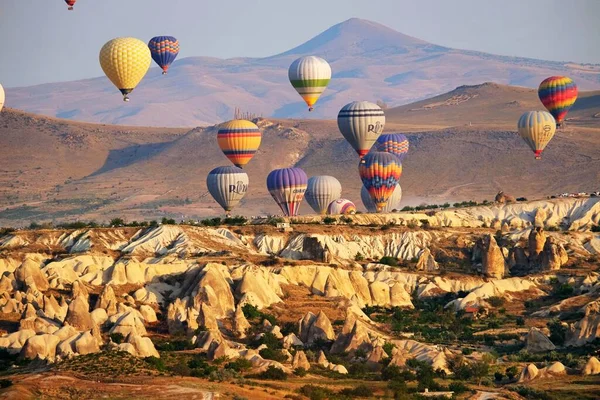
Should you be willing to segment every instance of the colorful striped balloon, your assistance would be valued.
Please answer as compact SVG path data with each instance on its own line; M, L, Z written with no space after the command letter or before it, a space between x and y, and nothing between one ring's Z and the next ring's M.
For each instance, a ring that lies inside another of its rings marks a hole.
M4 105L5 99L5 93L3 88L1 84L0 85L0 111L1 111Z
M389 153L381 152L371 152L363 157L359 165L359 173L364 186L368 192L375 205L378 212L382 212L394 190L395 190L402 173L402 166L400 160L395 156Z
M68 10L73 10L75 4L77 0L65 0L65 2L68 6Z
M306 191L308 178L305 172L299 168L285 168L273 170L267 177L267 188L269 192L286 216L297 216L299 207L304 197Z
M520 135L533 151L534 151L536 159L541 159L542 152L554 135L556 131L556 123L553 116L549 113L545 111L531 111L523 114L518 121L518 131Z
M368 153L383 131L385 123L385 115L383 110L376 104L366 101L356 101L346 105L339 111L337 119L338 128L344 137L357 152L361 158Z
M241 168L249 162L255 154L260 146L262 134L258 127L250 121L244 120L233 120L223 124L218 131L217 138L219 147L231 162L236 166Z
M169 67L176 58L179 52L179 42L175 37L169 36L158 36L153 38L149 41L148 46L151 52L152 58L163 70L163 75L167 73Z
M309 111L312 111L314 105L325 90L331 79L331 68L325 60L319 57L313 56L305 56L294 61L289 68L288 73L289 80L292 85L304 100L309 107Z
M396 155L402 162L407 155L409 148L409 142L406 136L402 134L396 133L389 134L382 134L377 140L374 146L374 150L378 151L390 153Z
M541 101L554 118L559 127L565 118L569 110L576 101L578 93L578 89L576 85L569 77L561 76L552 76L541 82L538 91L538 95Z
M341 215L356 214L356 208L355 204L351 201L347 199L337 199L329 204L327 211L327 214L332 215Z
M380 212L385 213L389 213L394 210L398 210L401 202L402 196L402 190L400 185L398 184L389 198L387 203ZM373 202L367 189L363 185L361 188L361 199L364 205L368 212L372 213L377 212L377 208Z

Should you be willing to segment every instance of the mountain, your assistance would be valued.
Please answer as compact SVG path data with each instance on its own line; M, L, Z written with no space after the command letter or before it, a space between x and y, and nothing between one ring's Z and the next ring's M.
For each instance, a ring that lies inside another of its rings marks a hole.
M205 177L212 168L230 163L216 146L216 126L190 129L127 127L74 122L34 115L6 108L0 115L0 135L3 144L0 148L0 225L26 225L33 221L92 219L103 221L124 216L127 220L156 219L165 216L183 219L221 215L222 211L206 191ZM405 131L410 139L410 154L405 161L401 183L404 194L402 205L492 199L500 189L516 196L534 198L558 193L600 190L600 93L583 91L564 129L559 130L545 151L543 161L534 161L532 153L515 131L515 116L536 105L534 90L487 83L482 85L458 88L451 92L431 99L387 110L386 132ZM362 185L357 172L358 156L339 133L335 120L258 119L257 123L263 132L261 147L246 169L250 180L250 190L236 211L247 216L280 212L265 187L266 176L272 169L298 165L309 175L333 175L342 182L344 197L354 200L362 210L359 192ZM301 206L302 215L312 212L306 203ZM506 103L515 98L517 105Z
M534 88L548 75L566 74L574 78L582 90L600 90L600 65L583 65L567 62L554 62L515 57L500 56L473 51L450 49L410 37L374 22L353 18L332 27L303 44L283 53L265 58L245 58L223 59L204 57L190 57L175 61L167 76L161 76L159 68L152 68L133 94L131 103L124 104L118 92L105 77L68 82L7 89L7 105L38 114L87 122L149 126L204 126L231 119L235 108L267 117L280 118L319 118L334 119L342 105L354 100L381 100L391 106L397 106L447 92L458 86L478 84L488 81ZM322 56L331 63L334 78L312 114L308 114L305 105L288 82L287 68L296 57L309 54Z

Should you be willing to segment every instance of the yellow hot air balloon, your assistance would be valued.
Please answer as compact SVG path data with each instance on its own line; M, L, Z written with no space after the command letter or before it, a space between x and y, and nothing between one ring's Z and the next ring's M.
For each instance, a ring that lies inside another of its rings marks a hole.
M229 160L236 166L241 168L249 162L255 154L260 146L262 135L260 129L253 122L245 120L231 120L221 125L217 135L218 145Z
M542 152L554 135L556 131L556 122L554 118L549 112L543 111L530 111L523 114L518 121L518 131L520 135L529 146L535 152L535 159L541 159Z
M129 101L127 95L138 85L149 69L151 62L151 54L147 44L135 38L126 37L112 39L104 45L100 52L99 58L102 69L106 75L116 87L120 90L124 97L124 101Z

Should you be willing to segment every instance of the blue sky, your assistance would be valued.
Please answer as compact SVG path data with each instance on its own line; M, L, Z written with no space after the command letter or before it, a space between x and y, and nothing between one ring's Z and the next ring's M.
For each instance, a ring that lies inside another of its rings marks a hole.
M0 82L6 87L21 86L94 77L102 74L98 61L98 51L106 41L119 36L134 36L146 41L156 35L174 35L180 40L182 49L179 57L210 56L225 58L243 56L261 57L280 53L300 44L335 24L352 17L357 17L376 21L403 33L437 44L457 48L476 50L505 55L523 56L550 60L600 63L600 0L557 1L553 0L361 0L305 0L301 1L283 0L78 0L74 11L68 12L64 0L0 0L0 33L3 57L0 66Z

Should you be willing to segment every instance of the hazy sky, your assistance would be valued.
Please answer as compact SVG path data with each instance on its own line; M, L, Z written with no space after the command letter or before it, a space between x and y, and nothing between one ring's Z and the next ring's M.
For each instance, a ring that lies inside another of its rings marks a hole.
M156 35L173 35L179 39L182 47L179 57L198 56L232 57L243 56L262 57L285 51L302 43L335 24L352 17L357 17L376 21L403 33L437 44L450 47L484 51L497 54L523 56L552 60L600 63L600 0L369 0L216 0L78 0L74 11L68 12L64 0L0 0L0 36L2 40L2 58L0 64L0 84L10 87L94 77L102 74L98 61L98 51L106 41L119 36L134 36L146 41Z

